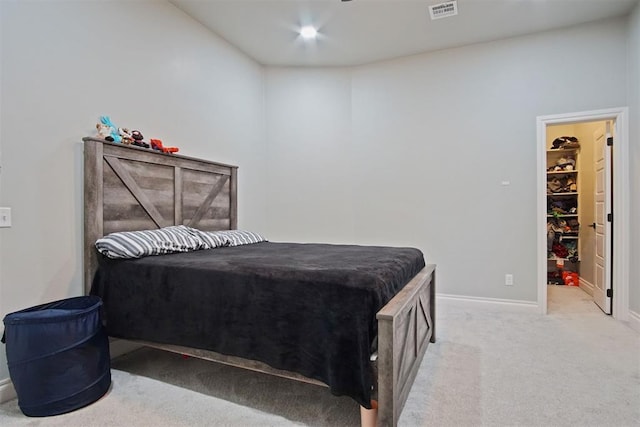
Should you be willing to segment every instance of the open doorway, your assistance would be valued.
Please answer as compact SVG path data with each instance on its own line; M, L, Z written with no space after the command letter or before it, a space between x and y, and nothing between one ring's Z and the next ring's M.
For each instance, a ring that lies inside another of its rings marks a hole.
M589 122L550 124L546 126L547 222L547 304L549 313L574 312L578 310L593 310L592 301L606 314L612 314L612 300L611 265L613 254L611 250L611 222L607 222L606 213L611 213L612 187L611 178L614 166L610 154L613 147L606 142L613 141L613 124L610 120Z
M625 230L628 230L628 137L627 108L614 109L538 117L538 304L542 313L547 314L549 271L576 272L577 289L582 289L587 297L597 299L604 312L612 313L616 319L626 320L628 316L628 241ZM610 137L616 137L610 159L597 159ZM558 230L570 230L556 241L548 232L549 222L554 223ZM612 176L608 184L598 170L607 164ZM550 198L548 184L551 180L555 195ZM563 241L564 245L558 245L555 253L553 243ZM612 201L611 205L602 204L608 197ZM605 194L596 195L605 188ZM561 147L566 140L566 147Z

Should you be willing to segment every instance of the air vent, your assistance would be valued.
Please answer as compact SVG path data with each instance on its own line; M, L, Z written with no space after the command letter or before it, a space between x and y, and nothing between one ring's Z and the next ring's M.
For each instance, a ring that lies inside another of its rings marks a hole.
M429 6L429 11L431 19L434 20L443 18L457 15L458 13L457 5L457 1L453 0L455 1L450 1L434 5Z

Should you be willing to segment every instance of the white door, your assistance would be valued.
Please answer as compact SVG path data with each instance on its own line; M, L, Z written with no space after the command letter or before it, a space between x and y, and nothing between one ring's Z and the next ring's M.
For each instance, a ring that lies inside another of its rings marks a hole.
M595 166L596 172L595 197L596 217L596 247L595 256L596 266L595 283L593 297L596 304L607 314L611 314L611 298L612 294L611 279L611 247L612 223L607 216L612 215L611 206L611 154L612 146L607 144L607 140L612 139L612 134L610 130L610 123L607 123L607 129L606 136L602 136L596 140Z

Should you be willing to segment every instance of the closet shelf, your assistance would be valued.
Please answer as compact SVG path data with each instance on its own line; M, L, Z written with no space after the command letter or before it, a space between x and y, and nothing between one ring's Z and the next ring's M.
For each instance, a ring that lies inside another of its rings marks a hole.
M558 196L577 196L578 194L578 192L566 192L562 193L547 193L547 196L553 197Z
M553 215L547 214L547 218L553 218L557 217L560 218L573 218L578 217L578 214L565 214Z
M549 175L556 174L554 175L571 174L577 174L578 171L577 170L574 170L570 171L548 171L547 174Z
M581 262L580 261L579 259L571 261L571 258L561 258L554 255L548 257L548 261L556 261L560 260L568 262L577 263Z
M547 154L554 153L574 153L576 152L581 148L577 147L573 147L571 148L566 148L552 149L548 149L546 150Z

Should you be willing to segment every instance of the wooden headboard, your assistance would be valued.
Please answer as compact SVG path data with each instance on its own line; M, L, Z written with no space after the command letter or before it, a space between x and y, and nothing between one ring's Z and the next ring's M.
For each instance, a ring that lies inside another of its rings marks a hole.
M174 154L167 154L138 147L109 142L99 139L87 137L84 141L84 291L88 294L97 266L97 252L94 245L97 239L111 232L151 229L182 224L205 230L237 229L237 167Z

